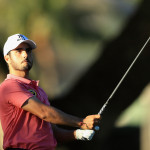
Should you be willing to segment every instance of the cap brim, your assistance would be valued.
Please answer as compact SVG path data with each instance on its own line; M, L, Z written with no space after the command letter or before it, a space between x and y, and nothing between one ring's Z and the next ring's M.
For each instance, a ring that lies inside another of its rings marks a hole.
M33 49L37 48L36 47L36 45L34 41L27 39L29 40L26 40L22 41L19 45L22 43L26 43L30 45L29 46Z

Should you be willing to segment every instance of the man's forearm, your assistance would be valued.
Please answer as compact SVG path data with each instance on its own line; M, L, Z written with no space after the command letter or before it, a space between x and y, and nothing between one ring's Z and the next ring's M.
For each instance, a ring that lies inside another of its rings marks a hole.
M84 120L82 118L76 117L63 112L63 111L60 110L54 107L50 106L47 111L48 111L48 115L42 120L44 120L48 122L50 122L54 124L71 126L74 127L79 127L81 126L81 122Z
M66 126L80 127L80 123L84 119L80 118L67 114L60 110L54 107L43 104L38 98L34 97L33 97L31 98L24 103L22 107L24 110L28 111L33 114L45 121L55 124L68 125Z
M43 120L44 120L51 123L61 125L65 125L74 127L78 127L84 129L93 129L95 124L96 125L97 125L99 121L100 117L100 115L90 115L84 118L81 118L70 115L54 107L43 104L39 99L34 96L35 97L30 98L22 105L22 109L31 113L35 115Z
M75 130L68 130L61 128L57 127L56 125L52 124L52 127L54 134L55 137L58 142L68 142L76 139L75 136Z
M95 132L94 130L84 130L80 129L72 130L68 130L60 128L53 124L52 125L52 126L54 134L55 137L58 142L66 142L74 140L82 140L86 141L85 140L87 141L92 140L93 136L94 136Z

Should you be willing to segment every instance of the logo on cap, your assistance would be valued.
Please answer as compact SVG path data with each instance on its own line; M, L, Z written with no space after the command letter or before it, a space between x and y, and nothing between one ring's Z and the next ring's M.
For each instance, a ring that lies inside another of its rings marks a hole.
M28 39L24 36L25 35L20 34L19 33L17 41L24 40Z

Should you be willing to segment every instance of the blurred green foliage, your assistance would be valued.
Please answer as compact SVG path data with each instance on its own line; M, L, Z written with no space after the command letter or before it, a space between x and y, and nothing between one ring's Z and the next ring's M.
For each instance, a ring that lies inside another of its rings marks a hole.
M136 9L142 0L25 0L27 1L19 0L0 0L0 21L1 19L0 28L0 82L4 81L7 71L7 67L3 59L2 49L3 45L7 38L9 36L16 33L21 33L33 40L37 43L37 49L34 53L35 59L35 63L30 75L35 79L40 79L40 85L46 92L50 98L62 96L70 91L71 89L93 64L96 60L100 58L106 44L117 37L122 31L131 16L135 13ZM69 149L64 146L57 149Z
M38 52L35 51L35 65L31 73L32 77L36 79L40 79L42 87L45 89L49 96L56 96L61 95L67 92L100 56L102 52L104 45L109 41L117 37L122 30L130 15L134 13L140 1L141 0L123 0L119 1L115 0L111 1L99 0L51 0L28 0L24 1L16 0L0 0L0 39L1 59L2 57L2 47L8 36L17 33L22 33L36 42L38 47ZM2 73L7 74L4 70L6 67L3 60L1 67ZM0 81L3 81L4 74Z

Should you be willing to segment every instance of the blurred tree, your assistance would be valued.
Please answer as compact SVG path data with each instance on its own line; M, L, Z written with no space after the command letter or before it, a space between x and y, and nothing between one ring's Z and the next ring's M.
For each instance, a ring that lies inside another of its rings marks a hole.
M147 38L149 27L149 17L148 8L149 4L148 0L143 1L138 13L132 17L127 27L126 21L128 21L128 17L134 14L136 6L140 4L138 0L128 1L123 0L121 1L92 0L94 1L80 0L65 0L55 1L49 0L45 1L41 0L23 1L0 0L0 17L1 21L0 28L1 41L0 46L1 50L4 42L9 35L16 33L21 33L37 42L38 47L35 53L35 65L32 71L32 76L36 79L41 79L41 85L49 95L49 97L54 97L58 98L53 104L67 112L80 116L85 116L86 114L98 112L100 108L115 86L118 81L141 47ZM149 59L148 53L139 59L143 61L137 64L126 80L108 107L101 124L102 129L91 142L87 143L79 142L70 143L62 148L71 149L99 149L108 150L110 149L103 144L107 142L108 136L119 113L131 103L147 83L149 77L149 73L143 75L142 73L147 71L145 68ZM3 72L6 67L5 63L0 69L0 71L5 74L0 79L2 81L7 71ZM0 58L4 57L3 56L1 51ZM109 40L109 45L107 45Z
M107 98L121 78L124 73L135 57L148 38L150 32L149 23L150 25L149 17L150 13L148 12L150 3L148 0L142 2L137 13L133 15L127 26L123 31L119 37L109 43L105 48L102 55L91 68L80 80L78 83L70 93L60 101L54 104L62 108L67 112L71 112L76 115L86 115L86 114L98 112L100 108L104 103ZM112 150L111 144L109 145L111 139L109 138L114 128L114 124L119 114L133 102L139 95L145 86L149 83L150 71L148 71L149 67L149 59L150 53L148 49L149 43L143 53L138 60L132 69L116 94L108 106L103 116L101 123L101 130L96 136L93 142L90 143L85 146L85 143L73 144L69 147L72 149L95 149ZM135 137L134 138L130 137L125 138L121 148L119 146L118 149L123 149L125 144L127 149L132 149L131 145L126 143L132 142L133 146L138 143L133 141ZM139 131L137 128L136 133L138 137ZM116 145L114 149L117 150L117 142L116 140ZM112 134L115 135L115 133Z
M2 20L0 25L2 40L1 47L8 36L15 33L20 33L24 34L28 37L36 41L38 47L37 51L38 51L35 55L36 62L31 75L35 78L41 80L41 86L43 87L50 97L54 97L63 95L68 92L75 84L78 80L88 69L100 56L105 42L112 39L117 36L122 29L123 28L123 24L129 16L134 12L136 7L138 4L138 0L130 1L125 0L116 2L115 0L111 2L110 1L100 0L89 1L85 0L64 0L54 1L50 0L44 1L40 0L12 1L8 0L4 1L0 0L0 19Z

